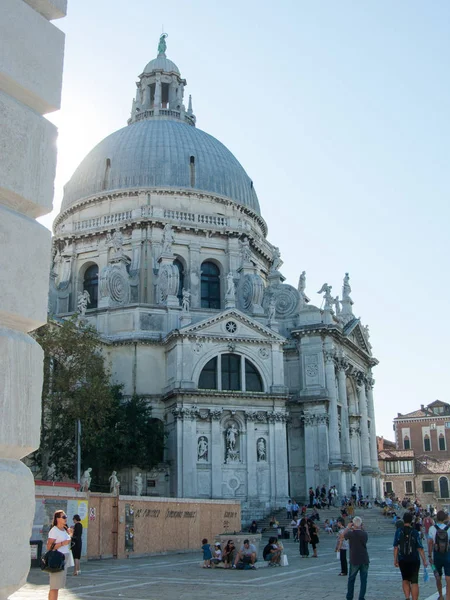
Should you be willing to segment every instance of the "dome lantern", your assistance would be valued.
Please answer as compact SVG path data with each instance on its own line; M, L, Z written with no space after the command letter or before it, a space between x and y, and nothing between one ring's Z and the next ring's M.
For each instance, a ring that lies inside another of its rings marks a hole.
M159 40L157 57L148 63L136 84L137 88L135 99L133 99L131 114L128 124L150 119L162 119L179 120L195 127L196 118L192 111L190 100L190 108L187 112L183 102L184 94L184 89L187 84L186 80L181 78L180 72L176 64L166 57L166 40L167 34L163 33Z

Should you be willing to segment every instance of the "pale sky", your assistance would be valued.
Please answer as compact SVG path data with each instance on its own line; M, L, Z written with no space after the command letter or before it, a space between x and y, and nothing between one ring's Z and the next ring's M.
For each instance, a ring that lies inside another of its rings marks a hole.
M162 26L167 34L167 56L178 65L188 84L186 94L192 94L197 126L220 140L234 153L254 182L271 242L281 248L287 282L296 286L301 270L307 270L307 293L314 305L322 303L317 291L327 281L340 296L344 272L350 272L354 313L370 326L373 350L380 363L374 370L377 433L393 440L392 419L400 412L408 412L438 399L450 402L446 379L445 355L450 333L448 264L449 254L449 212L450 4L449 0L293 1L264 2L253 0L173 0L169 2L90 0L69 0L68 17L53 23L67 33L62 110L48 117L59 127L58 166L53 214L40 220L50 227L62 201L62 188L84 156L103 138L127 124L137 76L155 55Z

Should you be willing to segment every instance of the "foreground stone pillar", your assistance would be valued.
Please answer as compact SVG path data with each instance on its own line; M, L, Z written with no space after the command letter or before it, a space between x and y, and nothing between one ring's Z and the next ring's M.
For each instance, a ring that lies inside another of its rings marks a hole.
M43 351L27 333L46 323L50 259L50 232L34 220L52 210L53 191L56 163L56 128L41 115L60 108L64 40L64 34L48 21L65 16L67 0L1 0L0 5L0 305L0 503L3 527L0 539L0 600L4 600L25 583L30 565L29 542L35 506L33 476L20 460L39 446L43 359Z

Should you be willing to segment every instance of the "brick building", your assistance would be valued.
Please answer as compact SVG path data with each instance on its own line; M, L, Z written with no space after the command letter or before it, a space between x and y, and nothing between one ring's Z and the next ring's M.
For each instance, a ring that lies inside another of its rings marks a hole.
M450 506L450 487L449 483L450 471L450 404L437 400L427 406L422 405L420 409L403 415L399 413L394 420L395 443L378 438L379 467L382 474L383 484L385 493L392 493L399 497L417 498L423 505L431 504L435 506L447 508Z

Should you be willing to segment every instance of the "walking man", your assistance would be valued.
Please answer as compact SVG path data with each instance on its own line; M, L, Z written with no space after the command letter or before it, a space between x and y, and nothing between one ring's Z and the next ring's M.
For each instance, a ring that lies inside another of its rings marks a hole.
M420 565L420 558L422 558L423 566L428 567L419 532L412 527L413 516L410 512L406 512L403 517L403 526L397 528L394 537L394 563L395 567L400 568L402 579L402 585L404 594L406 600L418 600L419 596L419 587L418 580Z
M360 574L360 585L359 600L365 600L369 565L369 558L367 550L367 546L368 536L367 532L362 529L362 519L356 516L344 531L343 535L345 539L349 541L350 551L350 567L346 600L353 600L355 581L358 571Z
M448 516L444 511L440 510L436 516L436 524L430 527L428 535L428 557L433 567L437 588L439 595L439 600L444 600L442 593L442 571L444 570L446 585L446 600L450 600L450 550L449 546L450 524L447 524Z

